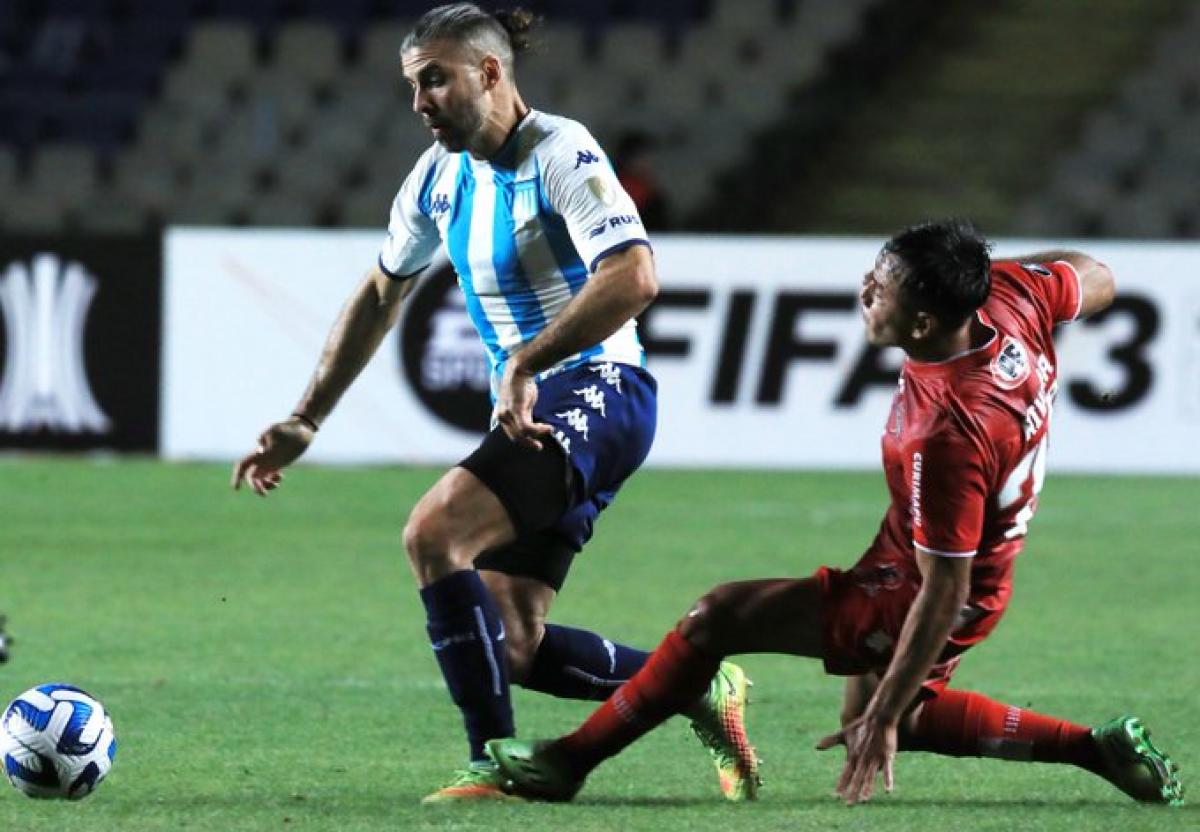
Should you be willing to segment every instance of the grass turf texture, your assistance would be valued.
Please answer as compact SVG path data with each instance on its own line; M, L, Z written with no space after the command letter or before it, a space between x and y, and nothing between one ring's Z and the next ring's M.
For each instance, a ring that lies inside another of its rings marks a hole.
M1200 823L1195 803L1179 811L1137 805L1097 778L1065 767L901 754L895 794L850 809L830 798L842 752L815 753L812 744L837 723L840 686L811 661L755 655L743 662L757 682L749 729L766 761L762 802L740 806L722 804L709 761L678 719L598 770L574 805L422 807L417 802L464 760L465 741L427 645L419 602L398 543L405 512L439 473L433 470L299 468L270 500L228 491L225 467L9 458L0 462L0 605L17 640L12 661L0 667L0 694L5 700L36 683L64 679L100 696L113 714L120 746L114 770L97 794L78 804L36 802L0 787L0 830L312 830L565 828L581 830L718 828L773 829L1195 829ZM1196 789L1200 744L1195 605L1200 578L1195 519L1200 487L1196 480L1051 476L1018 569L1016 594L1006 620L988 642L969 653L955 681L1009 702L1092 724L1126 710L1143 716ZM694 598L719 580L806 573L820 563L849 564L869 541L883 510L884 488L878 474L647 472L637 475L605 518L559 599L555 619L651 647ZM553 735L575 725L592 706L515 691L520 735Z

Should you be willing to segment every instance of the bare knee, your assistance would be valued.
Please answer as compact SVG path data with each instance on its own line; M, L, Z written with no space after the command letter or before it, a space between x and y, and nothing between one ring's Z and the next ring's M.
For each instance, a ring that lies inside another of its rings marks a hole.
M732 584L722 584L712 589L693 604L678 625L681 633L693 644L707 651L726 656L729 644L736 641L738 618L736 594Z
M445 517L445 512L432 500L425 498L413 509L403 530L403 544L415 575L422 586L426 585L452 572L471 567L473 556L455 541Z

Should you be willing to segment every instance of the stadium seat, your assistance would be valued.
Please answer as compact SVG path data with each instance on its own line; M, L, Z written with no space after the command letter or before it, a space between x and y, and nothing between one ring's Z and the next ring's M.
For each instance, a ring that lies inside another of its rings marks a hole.
M210 85L237 86L253 73L257 62L257 39L253 28L245 22L232 21L211 21L197 24L191 33L185 52L183 66L190 69L193 74L207 79Z
M46 194L53 194L65 209L75 209L94 194L98 181L97 163L92 149L86 146L74 145L50 145L36 149L31 155L28 185L30 190Z
M264 195L257 196L249 202L244 219L251 225L286 227L306 227L314 225L318 218L318 212L310 201L300 198L291 193L275 192Z
M395 21L384 23L372 23L363 34L360 42L358 62L361 68L369 77L376 76L381 80L398 77L400 65L399 51L403 40L411 28L411 21Z
M278 71L296 76L318 89L327 90L342 69L342 43L338 34L330 26L320 23L306 21L286 24L276 34L274 49L273 65Z
M661 70L665 60L663 32L658 26L637 22L614 24L606 29L600 46L598 64L594 72L608 73L626 78L635 78L652 76Z
M135 234L144 232L148 228L151 215L145 207L114 189L105 189L96 192L84 203L76 214L78 226L82 232L100 234Z

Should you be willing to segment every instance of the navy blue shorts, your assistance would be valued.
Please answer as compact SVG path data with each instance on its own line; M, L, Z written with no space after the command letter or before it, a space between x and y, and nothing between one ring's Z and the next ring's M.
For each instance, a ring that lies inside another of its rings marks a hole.
M570 553L578 552L591 536L595 517L610 504L624 481L640 466L651 448L656 426L656 382L644 369L626 364L581 364L540 380L533 420L553 427L553 439L539 452L510 441L500 428L494 428L477 450L460 463L489 487L506 507L526 555L505 554L500 565L491 553L476 565L522 574L528 570L509 568L513 559L539 561L542 550L564 550L554 557L567 562L551 571L565 574Z
M553 426L555 439L562 448L574 471L569 507L552 529L578 550L591 536L595 517L611 503L622 484L644 461L652 445L657 423L657 383L646 370L632 365L605 363L579 365L545 379L538 384L538 399L534 408L534 420Z

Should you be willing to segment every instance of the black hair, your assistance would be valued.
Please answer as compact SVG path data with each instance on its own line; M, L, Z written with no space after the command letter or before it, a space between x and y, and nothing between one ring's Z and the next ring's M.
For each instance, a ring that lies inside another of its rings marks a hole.
M478 48L485 51L490 47L500 47L506 68L511 72L514 55L530 50L532 43L532 31L540 22L540 17L521 7L489 13L473 3L463 2L436 6L420 17L402 42L401 53L436 40L471 42ZM482 42L488 39L493 39L490 45Z
M931 313L948 326L957 326L969 318L985 301L990 291L990 244L971 222L963 219L949 219L910 226L892 237L884 246L884 251L900 260L899 291L901 301L911 309Z

